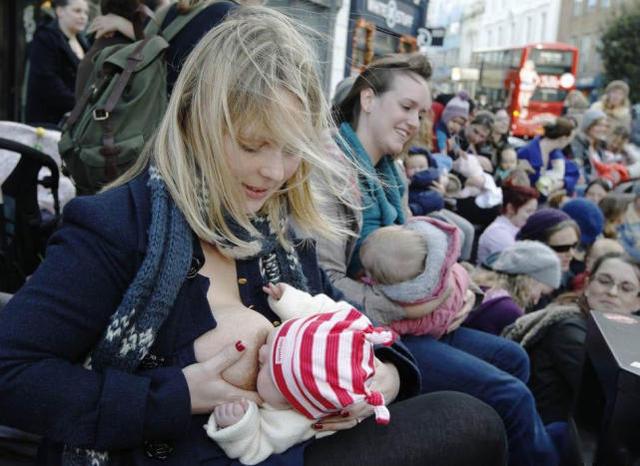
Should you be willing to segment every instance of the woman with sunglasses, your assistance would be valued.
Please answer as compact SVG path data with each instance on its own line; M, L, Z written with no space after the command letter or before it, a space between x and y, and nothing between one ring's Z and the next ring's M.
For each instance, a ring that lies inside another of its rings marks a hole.
M516 236L516 240L532 240L539 241L547 245L556 252L560 260L562 272L567 272L575 251L579 244L580 230L576 222L566 213L558 209L546 208L538 211L529 217Z
M528 352L531 362L531 376L529 385L535 397L538 411L545 423L568 420L579 388L585 344L588 311L593 310L628 314L640 309L640 266L630 258L617 253L611 253L600 257L589 272L589 277L584 291L579 294L564 294L544 309L521 317L512 326L505 329L504 336L520 343Z

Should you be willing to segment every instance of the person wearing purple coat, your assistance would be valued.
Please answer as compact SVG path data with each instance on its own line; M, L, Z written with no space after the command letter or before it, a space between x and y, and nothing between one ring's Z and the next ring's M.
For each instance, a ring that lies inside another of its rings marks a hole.
M537 304L541 297L559 287L561 277L560 260L552 249L540 242L525 240L516 242L511 246L488 257L483 264L484 270L477 271L474 275L474 280L482 287L486 289L483 302L471 312L463 324L468 327L500 335L503 329L525 313L530 306Z

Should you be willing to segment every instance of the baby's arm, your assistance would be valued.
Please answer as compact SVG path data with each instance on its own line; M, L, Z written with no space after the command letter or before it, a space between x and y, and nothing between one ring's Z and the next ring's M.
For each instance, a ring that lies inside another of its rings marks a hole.
M314 296L283 283L275 284L270 284L262 288L269 296L268 301L271 308L283 321L293 318L303 317L314 314L335 311L344 307L352 307L347 303L341 302L337 303L324 294L318 294Z
M313 436L315 432L311 427L311 421L292 410L271 410L259 409L255 403L249 402L247 411L239 422L223 429L216 425L215 413L211 415L209 422L205 428L209 437L213 439L223 450L230 459L238 459L241 463L249 465L260 463L273 454L282 452L294 445Z

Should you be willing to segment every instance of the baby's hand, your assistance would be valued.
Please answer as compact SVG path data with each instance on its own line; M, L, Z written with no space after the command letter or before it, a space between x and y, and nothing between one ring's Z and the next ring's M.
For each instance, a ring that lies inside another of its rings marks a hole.
M283 295L285 290L284 285L280 283L278 284L269 283L267 286L263 286L263 291L268 295L274 300L277 301L281 299Z
M237 423L240 421L248 409L249 405L247 400L243 399L244 400L225 403L214 408L214 418L219 428L223 428L228 427Z

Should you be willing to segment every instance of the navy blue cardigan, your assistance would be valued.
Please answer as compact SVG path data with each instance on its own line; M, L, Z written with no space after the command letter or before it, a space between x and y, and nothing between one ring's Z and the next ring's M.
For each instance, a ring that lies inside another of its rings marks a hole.
M166 442L172 451L164 463L174 465L236 465L205 434L206 415L191 416L188 390L181 368L194 362L193 341L216 326L206 296L210 281L196 272L205 260L195 236L191 274L183 284L173 309L159 333L151 351L156 360L165 362L160 367L139 369L134 375L110 369L99 374L81 367L86 356L96 344L144 257L150 214L149 194L144 175L123 186L95 196L78 198L65 207L63 225L51 239L45 260L33 276L0 314L0 423L45 436L40 453L40 464L59 465L62 443L119 451L115 456L114 465L145 465L158 463L146 456ZM241 300L274 322L277 317L267 305L256 260L236 262L239 282ZM394 362L401 375L401 398L418 394L420 379L410 355L399 344L391 348L380 348L375 352L381 359ZM312 293L324 292L337 299L341 297L328 281L317 263L314 242L308 241L296 245ZM264 464L301 465L306 442L268 459Z

